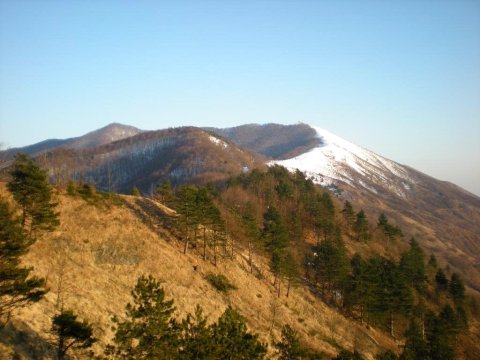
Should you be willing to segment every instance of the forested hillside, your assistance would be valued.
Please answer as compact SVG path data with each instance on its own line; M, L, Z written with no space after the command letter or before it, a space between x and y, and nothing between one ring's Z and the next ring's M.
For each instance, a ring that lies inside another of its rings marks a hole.
M146 198L135 187L131 196L99 191L90 183L71 182L65 187L51 188L43 171L28 157L18 157L7 185L1 192L2 275L1 284L2 348L6 359L21 355L27 358L72 356L79 358L98 356L109 358L250 359L271 356L282 359L396 359L469 359L479 357L478 309L475 298L466 292L461 276L438 265L434 254L424 252L418 242L383 214L374 219L348 202L341 203L299 172L291 173L279 166L232 176L228 180L203 186L191 184L174 186L169 182L160 182Z

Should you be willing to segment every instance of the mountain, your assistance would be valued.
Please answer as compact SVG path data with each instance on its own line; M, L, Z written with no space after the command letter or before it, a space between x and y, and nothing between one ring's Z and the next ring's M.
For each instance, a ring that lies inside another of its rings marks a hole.
M269 124L263 125L251 124L231 128L221 129L210 128L209 130L229 139L240 146L251 150L273 159L287 159L306 152L313 148L319 144L319 140L314 129L307 125L301 124L289 125Z
M184 182L203 183L224 180L230 176L250 169L264 166L265 161L262 157L247 150L241 149L232 142L200 128L186 127L155 131L144 131L132 136L104 144L110 139L128 135L124 126L119 127L115 126L106 132L104 128L70 142L68 147L64 146L43 153L39 160L43 166L49 169L52 180L59 184L64 184L70 180L85 181L105 190L119 191L129 193L134 185L146 193L152 191L159 182L169 180L175 185ZM96 142L103 145L95 146Z
M123 125L118 123L112 123L104 127L81 136L67 139L51 139L27 146L23 147L10 149L0 152L0 159L7 160L12 159L15 154L19 152L34 156L49 151L59 148L80 149L92 148L103 145L132 136L143 131L132 126Z
M380 213L384 212L405 230L407 237L416 236L425 249L439 257L440 262L463 274L468 283L474 289L480 292L480 198L453 184L435 179L412 168L395 162L349 142L323 129L305 124L285 125L272 124L260 125L253 124L223 129L203 129L191 127L142 132L134 128L118 124L113 124L78 138L56 141L55 148L47 151L45 146L39 161L50 170L51 178L60 183L65 183L70 179L87 181L102 189L129 192L135 185L145 193L150 192L157 183L169 179L174 185L189 182L203 183L224 180L232 175L268 164L280 164L292 170L297 168L304 172L318 184L330 189L342 200L350 200L357 210L364 209L369 216L371 224L375 224Z
M463 273L471 287L480 292L480 198L453 184L435 179L412 168L395 162L343 139L321 128L301 124L292 126L302 131L288 132L288 127L279 125L251 126L223 130L222 133L240 146L251 146L249 137L237 136L238 133L244 134L255 133L259 144L269 144L268 149L281 147L289 150L283 153L277 153L269 163L281 165L291 170L299 169L313 179L315 183L331 189L342 199L351 201L356 207L365 209L374 219L384 212L397 221L403 228L408 229L408 235L417 237L424 248L438 256L454 270ZM285 159L285 153L298 150L298 144L310 144L309 150ZM268 155L265 147L249 147ZM275 131L277 126L281 130Z

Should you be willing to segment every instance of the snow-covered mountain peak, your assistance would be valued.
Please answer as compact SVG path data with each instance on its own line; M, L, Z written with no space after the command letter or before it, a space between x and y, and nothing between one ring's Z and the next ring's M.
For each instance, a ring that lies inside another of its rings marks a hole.
M381 188L386 188L405 198L405 191L410 189L414 182L409 177L406 168L373 152L356 145L320 127L311 126L316 132L320 142L318 146L305 153L289 159L273 161L269 164L279 164L291 170L298 169L313 178L314 182L326 186L337 185L338 182L343 182L355 187L359 185L368 190L375 193Z

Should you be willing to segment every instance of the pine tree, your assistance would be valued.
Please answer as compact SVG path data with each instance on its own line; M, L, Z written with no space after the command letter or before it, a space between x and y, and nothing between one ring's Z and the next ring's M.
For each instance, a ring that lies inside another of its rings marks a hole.
M300 342L298 332L293 329L288 325L285 325L282 329L282 337L281 342L275 343L275 347L277 350L278 360L299 360L304 358L306 354L306 350L305 349Z
M214 343L212 341L212 331L211 327L207 326L207 320L204 316L201 307L197 305L195 309L194 315L188 314L186 318L181 322L180 327L181 334L179 344L179 357L183 360L203 360L212 359L212 355L216 351Z
M266 353L266 346L258 340L258 335L250 333L246 326L245 319L235 310L229 306L218 320L212 327L212 341L215 345L215 350L213 359L238 360L248 360L263 359Z
M264 222L261 237L270 255L270 266L275 278L275 285L281 276L283 268L285 255L285 250L288 245L288 232L284 222L276 208L272 206L270 206L264 215Z
M389 223L388 219L384 213L381 213L378 219L377 226L383 233L387 240L391 241L395 239L397 237L402 237L403 235L401 229Z
M135 186L133 186L131 193L132 196L139 197L141 196L141 193L139 189Z
M366 241L370 239L369 226L367 218L363 210L362 210L358 213L357 213L355 222L353 228L355 232L357 237L357 241Z
M72 310L66 310L55 316L54 317L52 323L52 332L56 338L57 357L60 360L64 359L68 351L72 348L90 348L96 340L93 336L93 330L91 325L86 321L81 322L77 320L77 316Z
M35 276L31 276L32 268L20 267L20 257L25 254L33 243L32 239L26 237L20 224L20 220L15 217L7 202L0 199L0 317L9 317L11 310L25 305L31 302L36 302L40 300L48 290L45 287L45 280Z
M29 227L28 233L32 237L36 230L40 230L51 231L59 225L58 213L54 213L54 209L57 204L51 201L52 191L47 179L47 173L39 168L35 161L24 154L16 154L13 168L10 173L11 179L6 186L22 209L21 222L22 227Z
M346 200L344 204L344 207L342 211L342 214L348 227L351 228L354 224L356 216L351 203L347 200Z
M443 270L440 267L437 272L435 276L436 288L440 291L446 291L448 288L448 280Z
M253 205L249 202L248 202L242 215L242 223L245 234L247 238L248 245L249 261L250 272L253 273L253 258L255 251L255 246L258 242L260 236L260 232L258 228Z
M164 182L157 185L156 192L160 197L160 201L163 203L168 205L168 204L172 202L174 198L173 194L170 180L168 178L168 180Z
M114 340L114 345L107 351L111 354L121 359L133 359L171 358L177 355L178 349L178 327L176 323L171 317L175 309L173 305L173 300L165 300L165 293L159 282L151 276L141 276L132 292L133 304L129 303L126 307L126 318L123 322L114 317L113 320L116 326L116 330Z
M188 250L190 243L190 230L196 228L198 225L198 219L196 215L198 214L195 204L197 188L193 186L186 185L181 187L177 194L175 201L175 209L178 215L178 221L180 226L183 230L184 244L184 254L186 254Z
M423 251L417 241L412 237L410 241L410 247L409 251L403 254L400 261L400 268L402 272L406 278L409 282L411 287L415 288L420 291L423 291L426 278L426 274L424 262L424 255Z
M451 279L449 285L449 291L455 302L456 303L460 303L465 297L465 287L461 278L458 274L454 273L453 275L452 273Z
M427 344L423 337L422 332L419 326L416 322L412 320L406 333L406 340L404 348L399 360L411 360L424 359L428 358L428 353Z
M398 357L393 351L389 350L378 354L375 356L375 360L398 360Z

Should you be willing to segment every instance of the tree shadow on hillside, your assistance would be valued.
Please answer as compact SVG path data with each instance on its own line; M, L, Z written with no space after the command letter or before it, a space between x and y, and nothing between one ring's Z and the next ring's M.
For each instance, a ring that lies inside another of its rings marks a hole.
M55 351L54 346L47 341L25 323L21 321L10 321L9 323L0 329L0 343L4 345L6 348L12 350L10 355L4 353L0 355L0 359L27 359L36 360L51 359L55 358Z
M126 204L127 208L131 210L133 214L143 222L147 226L160 237L169 242L177 239L179 235L174 215L168 214L158 206L151 200L147 198L138 198L134 200L133 204L127 200Z

